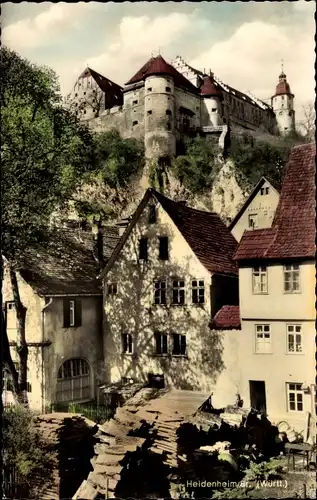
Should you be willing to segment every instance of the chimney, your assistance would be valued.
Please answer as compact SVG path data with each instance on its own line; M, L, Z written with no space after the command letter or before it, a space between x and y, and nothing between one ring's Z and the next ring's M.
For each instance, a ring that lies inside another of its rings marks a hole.
M92 224L92 229L94 244L94 254L100 268L101 270L104 264L103 247L103 233L101 220L96 220L94 217Z
M121 219L121 221L120 221L116 224L119 230L119 236L120 238L123 234L125 230L128 226L130 222L130 218L128 217Z

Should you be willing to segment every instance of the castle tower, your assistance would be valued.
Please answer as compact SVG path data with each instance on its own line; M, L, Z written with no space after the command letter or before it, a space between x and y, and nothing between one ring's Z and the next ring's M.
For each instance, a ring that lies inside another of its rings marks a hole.
M204 77L202 85L200 89L200 93L203 98L205 107L208 113L207 117L208 123L203 124L206 126L210 126L217 127L223 124L222 117L222 102L223 98L222 93L219 86L213 81L212 75Z
M283 64L282 66L282 70L279 76L279 82L276 87L276 90L274 95L271 99L272 106L275 113L279 130L281 134L287 134L295 129L295 121L294 100L294 96L291 92L290 86L287 80L286 75L283 70Z
M127 86L137 85L144 81L144 132L145 154L147 159L156 159L166 164L176 154L176 120L175 87L180 88L197 95L198 90L171 65L166 62L161 55L150 59L126 84Z

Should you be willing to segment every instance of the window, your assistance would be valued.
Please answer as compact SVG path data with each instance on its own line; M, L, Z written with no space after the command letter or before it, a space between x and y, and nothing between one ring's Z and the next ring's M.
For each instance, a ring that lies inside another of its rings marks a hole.
M284 268L284 292L289 293L295 293L300 291L300 273L299 266L298 264L295 264L291 265L285 265Z
M252 289L254 294L266 293L268 292L267 279L267 267L265 266L260 266L252 269Z
M122 335L122 350L123 354L132 354L133 352L133 338L131 334L127 333L123 334Z
M166 282L165 280L163 281L155 281L154 284L154 303L157 304L166 304Z
M258 227L258 218L257 214L250 214L248 217L248 227L253 229Z
M107 295L111 295L112 296L117 294L117 283L108 283L107 286Z
M12 301L6 303L7 307L7 310L14 310L15 308L15 303Z
M270 325L266 324L267 325L255 325L256 333L256 353L271 353L271 340Z
M217 110L217 108L212 108L212 112L216 112Z
M286 98L282 95L281 98L283 100Z
M82 305L81 300L77 298L71 299L64 299L63 304L63 327L66 328L73 327L77 327L81 326L82 322Z
M197 304L203 304L205 299L204 288L204 281L202 280L192 280L192 303Z
M303 390L301 389L302 385L301 383L288 383L287 386L287 393L288 411L303 411Z
M173 340L173 344L172 355L178 356L182 356L186 355L186 337L185 335L177 334L173 334L172 336Z
M138 121L133 121L132 125L135 126L138 124Z
M133 101L133 105L135 105L139 103L137 102L139 101L135 100Z
M164 355L168 354L168 335L164 333L155 333L155 353L160 355Z
M168 260L168 237L160 237L159 240L159 259L162 260Z
M86 114L86 110L85 109L83 113Z
M156 223L156 209L155 205L151 204L153 205L149 205L149 223L151 224Z
M261 195L268 195L269 193L269 187L264 187L266 188L261 188Z
M153 114L152 113L152 110L148 110L147 113L149 115Z
M171 88L169 87L167 87L165 88L166 92L171 92Z
M181 305L185 303L185 284L184 280L173 280L172 285L172 303L175 305Z
M79 96L77 95L79 94L75 93L75 97Z
M152 90L152 88L150 86L147 90L149 91L147 92L151 92Z
M302 329L301 325L287 325L287 352L290 353L302 353L303 348L302 341Z
M84 92L83 95L86 95L86 92Z
M171 110L166 110L166 115L171 115L171 113L172 115Z
M83 359L76 358L65 361L58 371L57 382L56 400L60 402L75 401L86 400L91 398L90 373L90 369L88 363Z
M148 259L148 238L141 238L139 241L139 259L142 260L147 261Z

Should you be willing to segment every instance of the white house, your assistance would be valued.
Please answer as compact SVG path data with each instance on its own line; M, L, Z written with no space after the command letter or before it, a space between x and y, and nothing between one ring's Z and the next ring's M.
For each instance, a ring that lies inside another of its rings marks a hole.
M224 334L211 328L211 319L224 304L238 305L237 267L232 259L237 243L217 214L192 209L180 202L174 202L152 189L148 189L103 272L104 286L104 356L107 379L111 383L129 379L134 381L151 383L153 377L161 377L165 385L174 388L212 392L218 387L223 387L224 404L235 402L237 381L232 360L236 353L238 340L236 332Z
M271 227L279 200L279 191L273 186L271 182L264 177L262 177L240 209L239 211L230 224L229 228L232 234L239 243L245 230L262 229Z
M315 305L315 144L296 146L291 154L283 183L279 202L271 228L253 230L244 232L234 258L239 264L239 284L241 335L239 362L241 366L240 392L245 404L266 410L270 419L275 421L286 420L298 431L304 430L308 411L314 418L315 409Z
M32 409L41 411L52 403L87 402L95 398L97 384L103 382L102 335L102 290L101 281L96 279L99 271L95 257L94 243L91 231L76 230L68 228L57 229L36 249L30 249L19 260L17 271L18 285L22 303L26 309L26 339L28 347L28 382L27 387L29 404ZM19 370L19 358L16 351L17 341L17 318L8 266L4 267L3 296L6 326L12 358ZM111 228L103 230L106 243L104 250L105 261L109 256L117 241L116 232ZM6 372L4 381L3 404L9 404L14 401L11 389L11 379Z

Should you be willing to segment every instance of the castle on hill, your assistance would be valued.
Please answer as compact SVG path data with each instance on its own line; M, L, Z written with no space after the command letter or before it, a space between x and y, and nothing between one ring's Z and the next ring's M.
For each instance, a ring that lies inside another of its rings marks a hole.
M211 138L216 138L220 146L224 146L228 133L239 134L246 132L263 135L283 135L295 129L294 98L283 68L270 105L251 95L243 93L224 83L211 72L202 72L191 67L179 55L171 64L165 61L162 55L149 59L127 82L123 87L89 68L80 75L67 99L68 104L82 120L87 120L94 131L106 131L117 128L123 138L144 138L146 158L167 161L177 154L177 145L182 136L199 134Z

